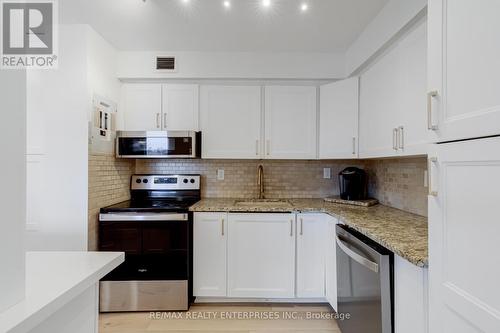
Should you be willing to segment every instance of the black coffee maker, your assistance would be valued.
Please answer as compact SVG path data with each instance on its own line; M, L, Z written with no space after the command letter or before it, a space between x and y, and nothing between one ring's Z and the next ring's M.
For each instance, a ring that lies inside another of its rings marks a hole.
M339 172L339 179L340 195L341 199L346 200L362 200L366 199L367 185L367 175L365 171L361 169L354 167L349 167Z

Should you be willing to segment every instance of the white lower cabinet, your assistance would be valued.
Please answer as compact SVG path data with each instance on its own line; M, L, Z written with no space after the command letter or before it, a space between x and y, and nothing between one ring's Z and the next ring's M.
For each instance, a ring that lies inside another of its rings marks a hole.
M336 255L336 224L338 224L338 219L329 215L325 215L326 223L326 231L325 235L326 249L325 278L326 294L326 299L332 308L337 312L337 278Z
M227 213L196 213L194 216L193 239L193 292L194 296L224 297L227 296L226 282L227 250Z
M427 268L421 268L394 254L394 333L428 333L428 272Z
M326 226L325 214L297 214L297 221L297 289L296 296L299 298L314 298L325 297L325 282L326 244L325 240Z
M228 297L263 298L295 298L295 214L229 214L228 245L228 269L227 273L228 281Z

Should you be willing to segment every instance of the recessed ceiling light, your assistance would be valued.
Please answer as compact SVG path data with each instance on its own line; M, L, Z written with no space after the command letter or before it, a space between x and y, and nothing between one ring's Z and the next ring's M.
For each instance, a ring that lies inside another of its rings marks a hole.
M307 3L302 3L300 8L302 12L303 11L304 12L308 10L309 7Z
M189 3L189 0L183 0L181 1L185 4Z
M231 7L231 2L227 0L223 2L224 7L228 9L229 8Z
M262 0L262 5L265 7L270 7L271 3L271 0Z

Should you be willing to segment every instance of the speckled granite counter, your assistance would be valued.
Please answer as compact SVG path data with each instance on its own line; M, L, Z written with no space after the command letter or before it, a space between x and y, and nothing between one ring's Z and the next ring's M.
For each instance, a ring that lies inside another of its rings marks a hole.
M237 205L237 199L203 199L189 209L195 212L321 212L330 214L338 218L344 223L358 231L419 267L426 267L428 263L428 253L427 218L382 205L378 205L371 207L359 207L325 202L323 199L288 199L289 206L277 204L274 208L269 202L264 205L257 202L253 205Z

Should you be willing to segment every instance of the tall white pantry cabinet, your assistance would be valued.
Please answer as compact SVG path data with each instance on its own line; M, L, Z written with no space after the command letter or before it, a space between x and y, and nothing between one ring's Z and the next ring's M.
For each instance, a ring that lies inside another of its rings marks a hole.
M500 21L498 17L500 2L493 0L430 0L428 10L429 23L428 40L428 127L433 137L433 141L442 143L432 145L429 154L429 321L430 333L455 332L500 332L500 267L496 259L500 249L500 224L498 220L498 209L500 178L500 80L498 73L500 69Z

